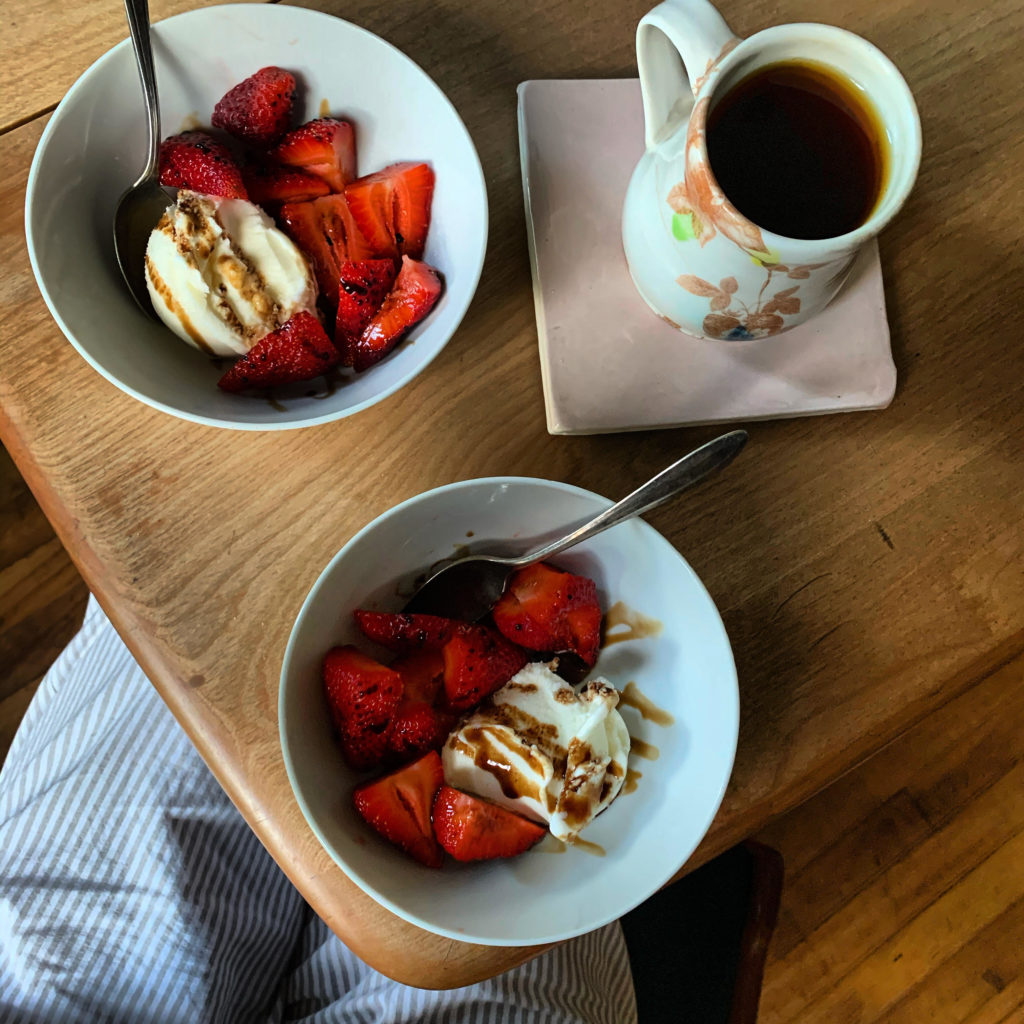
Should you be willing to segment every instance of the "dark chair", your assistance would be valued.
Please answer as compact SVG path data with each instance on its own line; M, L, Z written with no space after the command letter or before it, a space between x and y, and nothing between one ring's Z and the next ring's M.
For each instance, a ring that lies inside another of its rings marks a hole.
M749 841L735 847L666 888L621 919L634 978L640 1024L753 1024L756 1020L768 944L777 919L783 874L782 855L770 847Z

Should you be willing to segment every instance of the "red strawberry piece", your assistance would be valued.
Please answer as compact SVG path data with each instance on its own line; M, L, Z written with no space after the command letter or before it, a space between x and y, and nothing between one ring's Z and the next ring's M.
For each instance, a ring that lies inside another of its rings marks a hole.
M356 177L355 135L353 127L349 122L333 118L321 118L311 121L286 134L270 154L281 163L302 169L323 179L333 192L341 192L347 183Z
M426 866L439 868L443 861L443 853L435 837L431 821L431 812L435 797L443 782L442 762L436 751L432 751L412 763L383 777L356 787L353 797L356 810L379 834Z
M458 630L442 649L445 664L444 683L448 706L454 710L463 711L474 705L509 681L529 661L526 653L506 640L501 634L487 626L459 624Z
M377 768L390 759L391 753L389 738L390 734L389 726L381 730L367 728L362 730L351 728L339 733L339 740L343 756L348 764L360 771Z
M346 196L356 222L373 249L381 255L408 255L417 260L422 257L430 222L432 197L435 183L434 172L427 163L403 162L391 165L378 172L360 178L346 186Z
M579 656L589 668L595 664L600 646L601 612L595 583L588 578L561 571L543 563L536 563L514 573L510 580L507 589L495 606L492 614L496 626L505 637L519 645L535 651L552 652L569 651Z
M379 260L345 261L340 265L338 300L334 340L342 358L342 365L353 365L356 343L367 325L379 309L395 282L396 268L392 259Z
M228 370L217 383L226 392L238 392L253 388L269 388L291 382L313 379L339 363L340 356L315 316L307 312L300 312L291 317L284 325L263 338Z
M389 649L401 652L413 651L424 647L439 649L447 643L460 625L453 620L431 615L399 613L386 613L357 610L353 613L357 624L367 638Z
M341 265L348 260L361 261L372 258L372 254L354 223L343 195L327 195L308 202L286 203L280 210L279 221L283 229L300 248L312 264L323 303L333 323L338 309Z
M341 739L343 752L349 763L358 768L372 767L380 762L388 751L387 732L394 714L402 699L403 689L400 675L351 646L335 647L326 654L322 667L324 690L332 717Z
M226 148L210 135L199 131L188 131L169 137L161 143L159 153L160 183L167 186L189 189L198 193L220 197L247 199L248 195L241 172Z
M278 216L279 224L304 254L311 264L317 281L320 295L333 313L338 301L339 259L344 259L344 254L336 256L333 243L324 233L321 217L314 201L288 203L281 207Z
M416 261L403 255L402 264L393 288L356 343L353 365L358 370L365 370L379 361L392 350L406 332L429 313L439 297L442 286L440 278L436 271L426 263Z
M367 244L354 221L344 195L328 195L314 201L314 206L320 219L321 229L335 253L335 258L339 265L345 260L360 261L376 258L376 255ZM333 284L337 290L337 278Z
M244 141L259 146L272 145L287 129L290 121L296 82L292 74L278 67L270 66L261 69L229 90L215 106L211 120L213 125Z
M443 784L438 791L433 807L433 828L441 847L460 862L512 857L523 853L537 843L548 832L543 826L504 808Z
M423 702L432 705L437 702L443 691L444 660L439 648L424 648L397 659L390 667L402 676L404 700Z
M297 170L273 165L247 166L242 169L242 176L251 201L260 205L306 201L328 194L329 186L320 177Z
M417 757L430 750L437 750L444 744L455 722L455 716L434 707L429 702L402 700L392 719L387 736L387 745L391 754L402 762Z

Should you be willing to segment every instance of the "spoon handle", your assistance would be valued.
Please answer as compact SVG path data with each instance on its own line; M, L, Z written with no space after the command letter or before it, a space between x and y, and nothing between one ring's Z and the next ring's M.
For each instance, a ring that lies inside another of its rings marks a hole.
M145 169L141 179L155 176L158 164L158 152L160 136L159 109L155 70L151 44L148 0L125 0L125 8L147 110L148 151Z
M645 513L664 503L730 463L739 453L749 437L744 430L735 430L706 443L668 467L630 494L570 534L546 546L515 560L516 564L525 565L551 557L625 520Z

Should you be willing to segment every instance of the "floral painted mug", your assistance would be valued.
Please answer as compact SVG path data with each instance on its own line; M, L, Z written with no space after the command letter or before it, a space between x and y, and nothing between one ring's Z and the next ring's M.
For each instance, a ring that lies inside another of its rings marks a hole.
M820 313L842 287L859 249L882 230L902 206L916 178L921 152L921 126L911 92L895 66L872 44L842 29L818 24L795 24L771 27L743 40L736 38L716 10L705 0L666 0L643 17L637 29L637 53L646 131L646 150L629 183L623 210L623 242L630 273L641 296L657 314L683 332L703 339L749 340L781 333ZM732 88L767 66L802 61L821 66L860 89L875 113L886 154L877 197L865 221L832 238L788 237L762 228L743 215L723 192L712 172L707 145L708 116Z

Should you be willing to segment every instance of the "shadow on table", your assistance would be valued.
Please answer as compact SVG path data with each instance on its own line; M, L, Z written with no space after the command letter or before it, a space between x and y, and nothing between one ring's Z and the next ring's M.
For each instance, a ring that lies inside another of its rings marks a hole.
M736 846L662 891L621 919L634 978L640 1024L752 1024L756 1020L767 949L777 918L783 878L783 859L775 849L750 841Z

